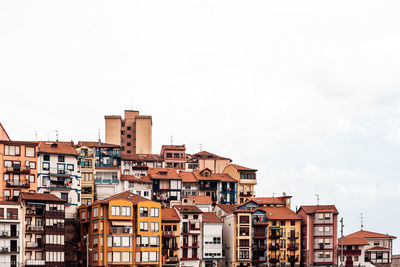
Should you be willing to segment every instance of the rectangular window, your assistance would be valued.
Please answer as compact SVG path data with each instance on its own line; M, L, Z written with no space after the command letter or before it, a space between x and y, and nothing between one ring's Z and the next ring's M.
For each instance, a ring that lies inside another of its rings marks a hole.
M148 208L146 207L140 207L140 211L139 209L140 213L140 217L148 217Z
M131 207L127 206L123 206L121 209L122 213L121 211L121 216L131 216Z
M98 217L98 208L96 207L97 208L93 208L93 217Z
M35 183L35 175L29 175L29 179L30 183Z
M112 206L111 209L111 215L114 216L120 216L120 206Z
M74 171L74 165L72 164L67 164L67 170L72 171Z
M46 162L43 162L42 165L42 169L45 170L49 170L50 168L50 163Z
M35 157L35 148L33 147L25 147L25 156L28 157Z
M3 177L4 181L9 181L10 179L10 175L7 173L5 173Z
M153 217L159 217L159 208L151 208L151 211L150 216Z
M140 222L140 231L145 232L149 231L148 230L148 222Z
M50 155L43 155L43 160L46 161L50 161Z
M63 156L58 156L58 162L65 162L65 157Z
M18 146L11 146L5 145L4 148L4 154L10 156L19 156L20 154L20 147Z
M36 162L34 162L30 161L29 164L29 168L32 169L36 169Z
M151 232L159 232L159 223L157 222L151 222L150 227L151 225Z

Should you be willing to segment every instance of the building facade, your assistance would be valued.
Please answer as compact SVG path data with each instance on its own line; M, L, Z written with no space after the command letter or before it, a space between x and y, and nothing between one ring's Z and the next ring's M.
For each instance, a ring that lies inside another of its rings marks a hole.
M23 217L22 216L21 207L18 202L8 201L1 201L0 204L0 265L10 267L17 267L22 265L22 255L23 251L22 238Z
M231 164L226 166L223 173L228 174L238 182L238 187L237 191L238 199L237 203L240 204L246 202L250 198L255 196L255 192L254 188L257 183L256 174L257 170L241 166L235 164Z
M81 173L81 204L86 205L91 205L94 201L94 195L95 187L94 189L95 167L95 152L94 148L83 144L82 142L78 142L77 148L76 148L78 156L78 162L80 167Z
M162 263L164 267L175 267L179 266L179 262L180 256L179 252L180 248L180 218L174 208L165 208L161 210L162 222Z

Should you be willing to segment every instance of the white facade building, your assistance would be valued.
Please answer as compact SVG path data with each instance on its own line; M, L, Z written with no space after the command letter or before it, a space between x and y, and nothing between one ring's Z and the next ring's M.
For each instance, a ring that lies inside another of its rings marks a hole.
M203 238L202 236L203 243L202 258L201 267L208 267L219 266L222 259L222 255L223 246L222 248L223 232L223 221L218 218L213 212L203 212L202 216L203 228L202 232Z
M81 203L80 197L81 193L81 182L80 167L77 160L77 153L72 142L39 142L38 161L38 193L50 193L66 201L65 206L65 215L66 219L71 219L75 218L76 209Z
M23 221L22 218L21 208L19 204L15 202L8 202L4 201L0 203L0 266L11 267L16 267L22 265L22 226L21 222Z

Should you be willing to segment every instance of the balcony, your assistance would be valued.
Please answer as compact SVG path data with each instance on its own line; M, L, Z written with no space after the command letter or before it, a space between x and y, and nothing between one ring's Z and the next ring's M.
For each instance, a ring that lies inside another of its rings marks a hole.
M6 167L5 173L20 173L29 174L30 172L30 168L29 168L25 166L15 166L13 167Z
M72 180L68 180L62 179L63 180L53 181L51 179L49 184L48 182L48 186L52 189L71 189L72 187Z
M333 231L314 231L314 236L333 236Z
M127 234L132 233L132 227L112 227L110 233L111 234L122 233Z
M240 191L239 196L250 197L252 196L252 193L250 192L241 192Z
M198 246L199 248L198 243L190 243L192 244L187 243L183 243L182 248L198 248Z
M26 260L25 265L26 266L45 266L46 262L45 260Z
M178 263L179 262L179 258L176 256L172 256L174 257L167 257L166 260L167 263Z
M269 250L274 251L279 250L280 249L280 245L277 243L273 245L274 244L271 244L269 246Z
M343 255L346 256L360 256L361 254L361 250L359 249L347 249L343 250ZM338 248L338 254L340 250Z
M298 257L299 256L288 256L288 261L291 262L297 262L299 260Z
M34 209L27 209L26 211L26 215L30 216L28 215L43 216L44 214L44 210L42 209L32 210Z
M260 256L262 257L254 257L253 261L255 262L262 261L260 262L265 262L267 260L265 256Z
M20 252L20 248L19 246L17 247L11 247L4 246L0 247L0 254L13 253L18 253Z
M9 230L4 230L0 231L0 237L19 237L19 231L17 231L13 233Z
M253 250L266 250L267 249L267 245L263 244L261 245L253 245Z
M297 243L288 243L288 250L298 250L299 248L299 244Z
M273 231L269 233L269 237L272 239L277 239L281 238L282 234L280 232L276 231L276 232Z
M30 186L30 182L28 181L7 181L6 186L7 187L25 188L29 188Z
M261 225L259 226L264 226L268 224L266 218L264 217L260 217L256 216L254 217L253 218L253 224L254 226Z
M351 260L346 260L345 262L345 266L348 267L352 267L353 265L353 261Z
M164 236L162 237L174 237L177 235L173 232L175 231L163 231L162 235Z
M43 232L44 228L43 226L37 226L27 225L26 227L26 231L29 232Z
M261 239L259 238L263 239L267 238L266 232L254 232L254 236L252 236L256 239Z
M26 242L25 244L25 248L28 249L34 249L41 248L43 247L41 242Z
M299 238L299 232L289 232L288 234L288 238L291 239L295 239Z

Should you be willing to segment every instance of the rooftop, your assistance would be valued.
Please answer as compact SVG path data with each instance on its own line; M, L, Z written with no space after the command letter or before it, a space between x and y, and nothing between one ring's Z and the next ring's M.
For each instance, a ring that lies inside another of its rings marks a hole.
M190 199L194 204L209 204L211 205L213 203L211 197L212 196L191 196Z
M216 206L217 206L227 213L229 214L236 210L237 208L237 206L232 204L216 204Z
M202 221L205 223L222 223L224 222L220 219L218 217L215 213L211 212L203 212L202 217Z
M202 212L199 208L194 205L175 205L174 208L180 212L183 213L202 213Z
M339 213L336 208L335 205L302 205L299 210L303 209L306 214L312 214L318 212L331 212L335 214L337 214Z
M258 171L255 169L253 169L245 167L235 164L231 164L226 167L231 166L232 166L239 171Z
M71 140L71 142L64 142L58 141L54 142L50 141L40 141L39 144L39 153L49 153L56 154L73 155L77 155L77 153L75 149L74 144Z
M230 158L222 157L215 154L211 153L207 151L203 151L199 152L195 154L192 155L195 157L206 159L213 159L222 160L226 160L233 161Z
M20 196L20 197L22 200L41 201L45 201L43 202L50 201L64 202L66 201L58 197L53 194L37 193L32 193L22 192Z
M115 147L119 148L121 146L117 145L108 143L105 143L97 141L79 141L77 144L78 148L79 146L96 147Z
M261 207L256 210L261 210L267 213L266 214L266 215L269 220L301 220L302 218L293 211L290 209L286 207Z
M177 169L171 168L149 168L148 171L148 176L152 179L182 179L180 178L182 177L178 176Z
M149 177L147 176L143 176L139 178L133 175L121 175L120 178L121 181L135 181L140 182L151 183L151 181Z
M100 201L96 201L94 204L96 203L107 204L111 201L114 200L126 200L130 201L134 204L137 204L142 201L149 201L149 200L136 194L130 192L130 191L127 191L120 193L105 199Z
M174 208L163 208L161 211L161 217L162 221L172 221L179 222L180 220L180 219Z

